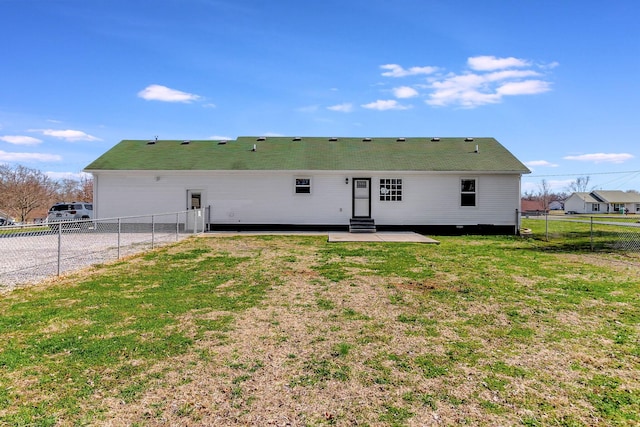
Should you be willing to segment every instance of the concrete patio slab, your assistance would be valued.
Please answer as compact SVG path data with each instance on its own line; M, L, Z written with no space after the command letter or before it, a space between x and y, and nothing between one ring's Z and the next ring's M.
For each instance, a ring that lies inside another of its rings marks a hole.
M420 243L439 244L440 242L420 234L413 232L386 232L364 233L334 232L330 232L328 240L330 242L397 242Z
M364 233L334 232L301 232L279 231L247 231L243 232L233 231L228 232L224 231L220 232L208 232L201 235L206 237L225 236L237 236L242 235L246 236L255 235L328 235L328 242L395 242L416 243L439 244L440 242L420 234L413 232L386 232Z

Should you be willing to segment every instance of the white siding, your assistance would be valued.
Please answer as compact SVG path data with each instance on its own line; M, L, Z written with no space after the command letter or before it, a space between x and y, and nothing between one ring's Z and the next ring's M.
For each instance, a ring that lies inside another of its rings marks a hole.
M520 198L520 175L484 175L480 174L399 172L395 173L330 171L316 172L275 171L175 172L160 171L152 172L119 172L110 171L95 173L94 192L96 217L103 218L179 211L187 208L187 190L202 190L202 206L212 206L212 223L231 224L280 224L347 225L352 215L352 178L371 178L371 215L377 225L474 225L479 224L514 225ZM400 178L404 181L402 201L379 201L379 178ZM460 207L460 181L461 177L477 179L476 207ZM295 194L295 177L311 177L311 194Z
M581 196L574 193L567 199L566 199L564 207L565 212L589 213L593 212L592 207L593 203L585 201ZM600 206L601 210L606 211L606 205L603 204Z
M380 201L378 196L379 178L398 178L397 174L388 174L376 176L372 184L373 190L372 214L377 224L420 225L473 225L480 224L511 225L515 224L520 195L519 176L509 175L484 175L463 173L465 174L413 174L403 176L403 202ZM460 178L476 178L476 207L460 207Z

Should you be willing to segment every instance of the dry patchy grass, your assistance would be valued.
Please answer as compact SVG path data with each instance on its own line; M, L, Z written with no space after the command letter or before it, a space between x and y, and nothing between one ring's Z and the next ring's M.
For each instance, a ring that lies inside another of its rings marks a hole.
M223 256L244 258L240 268L270 281L262 300L245 310L195 308L176 317L179 321L171 326L194 342L187 351L151 362L129 360L147 367L119 380L129 385L144 384L131 400L103 390L82 402L82 411L95 414L90 423L110 426L299 425L622 425L640 422L640 387L638 375L640 352L637 310L638 268L617 288L619 274L630 271L616 254L539 254L527 243L499 240L445 239L439 248L417 245L361 244L345 245L345 251L316 237L225 237L189 241L166 250L169 256L196 250L200 254L184 261L175 258L170 268L180 268L208 257ZM34 378L14 371L11 385L27 392ZM238 277L218 285L212 292L224 292L238 288ZM476 251L476 264L459 267L466 251ZM140 257L129 260L128 269L135 269L137 263L155 263L154 259ZM414 257L397 267L383 257ZM74 425L72 416L57 418L59 425ZM48 325L50 334L66 326L61 322ZM28 399L46 400L45 396L32 395ZM204 282L213 270L199 275ZM213 326L203 332L202 321Z

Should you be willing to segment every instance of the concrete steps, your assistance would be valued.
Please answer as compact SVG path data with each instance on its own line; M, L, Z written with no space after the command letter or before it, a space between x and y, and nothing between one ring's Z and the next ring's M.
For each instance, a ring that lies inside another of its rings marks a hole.
M370 218L351 218L350 220L349 233L375 233L376 231L375 221Z

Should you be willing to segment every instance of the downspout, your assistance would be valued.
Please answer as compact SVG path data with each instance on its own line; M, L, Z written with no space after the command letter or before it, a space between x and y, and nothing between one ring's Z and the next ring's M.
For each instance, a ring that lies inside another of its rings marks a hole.
M521 182L522 174L518 174L518 193L517 208L515 212L516 216L514 235L518 235L520 234L521 222L521 202L522 198L521 191Z
M92 178L93 182L92 185L92 189L93 197L92 195L93 213L93 218L94 220L100 217L97 209L98 207L97 201L98 197L97 198L98 192L98 175L94 172L92 172Z

